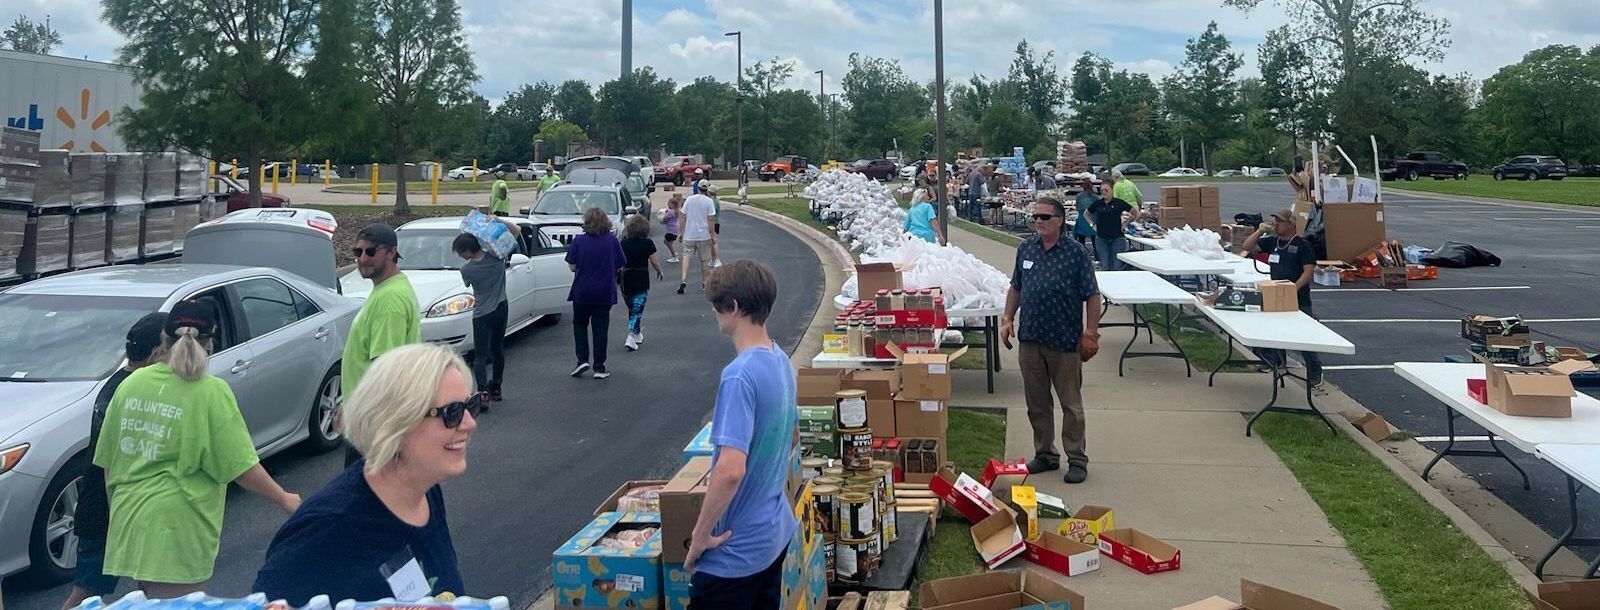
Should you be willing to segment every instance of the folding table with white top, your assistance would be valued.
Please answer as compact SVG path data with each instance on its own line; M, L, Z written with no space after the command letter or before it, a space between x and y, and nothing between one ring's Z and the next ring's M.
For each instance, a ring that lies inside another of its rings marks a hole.
M1177 305L1181 311L1183 305L1196 303L1194 296L1150 271L1098 271L1095 275L1099 290L1106 304L1119 304L1127 307L1134 317L1131 323L1103 323L1101 327L1133 327L1133 333L1119 360L1119 376L1123 375L1123 364L1126 359L1140 357L1175 357L1184 360L1187 375L1192 377L1192 369L1185 353L1176 341L1172 341L1175 352L1130 352L1142 327L1149 335L1149 340L1153 345L1153 331L1148 322L1139 313L1137 305L1158 304L1164 307L1164 319L1168 337L1172 335L1173 316L1170 307Z
M1534 572L1541 581L1544 566L1560 548L1574 546L1600 546L1600 537L1575 537L1578 523L1577 495L1579 482L1592 490L1600 492L1600 444L1545 443L1536 446L1536 455L1560 469L1566 476L1570 522L1566 531L1559 536L1536 564ZM1588 564L1583 578L1593 578L1600 567L1600 554Z
M1172 248L1170 240L1166 238L1154 238L1130 235L1128 238L1130 242L1139 244L1147 250L1164 250Z
M994 394L994 373L1000 370L999 349L999 318L1002 312L1000 308L979 309L946 309L946 318L963 320L978 319L982 322L975 326L964 323L948 327L947 330L955 330L963 333L978 332L984 337L982 344L964 340L958 346L983 347L984 351L987 389L987 393ZM843 368L880 369L893 368L898 362L894 359L865 358L823 353L813 359L813 368ZM836 295L834 302L837 309L842 310L854 302L843 295Z
M1134 267L1160 275L1169 276L1190 276L1219 275L1233 272L1233 267L1222 261L1211 260L1178 250L1169 249L1118 253L1118 258L1123 262Z
M1229 357L1214 369L1207 384L1211 385L1217 372L1227 364L1238 363L1254 364L1254 361L1242 361L1231 358L1234 342L1250 348L1290 350L1340 354L1355 354L1355 346L1337 333L1301 311L1283 312L1254 312L1223 310L1200 304L1199 310L1229 336ZM1305 377L1290 372L1286 355L1278 362L1267 361L1273 372L1272 395L1268 403L1254 414L1247 423L1246 434L1250 437L1254 422L1266 411L1305 415L1314 415L1323 421L1336 436L1338 431L1314 404L1312 386ZM1306 409L1277 406L1279 388L1289 376L1306 382Z

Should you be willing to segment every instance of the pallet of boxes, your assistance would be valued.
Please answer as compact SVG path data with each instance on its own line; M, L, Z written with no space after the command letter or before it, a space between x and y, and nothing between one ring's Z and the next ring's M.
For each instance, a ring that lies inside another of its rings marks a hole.
M0 133L0 283L16 282L50 274L114 264L158 259L179 254L187 230L221 212L208 194L205 160L185 153L111 153L40 149L40 133L6 126Z

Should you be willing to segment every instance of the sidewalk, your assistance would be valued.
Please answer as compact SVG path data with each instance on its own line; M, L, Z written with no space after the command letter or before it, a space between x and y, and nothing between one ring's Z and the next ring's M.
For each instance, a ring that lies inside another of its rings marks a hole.
M1264 399L1267 377L1249 374L1218 374L1216 387L1206 387L1204 373L1183 377L1182 363L1171 359L1128 360L1125 377L1116 376L1117 358L1131 336L1128 328L1103 329L1100 355L1085 365L1083 394L1086 409L1090 479L1080 485L1065 485L1059 471L1029 478L1040 491L1064 498L1071 508L1090 503L1113 508L1116 527L1132 527L1170 542L1182 551L1182 569L1148 576L1104 557L1099 571L1071 578L1049 573L1099 606L1165 610L1216 594L1237 599L1241 577L1270 584L1344 608L1384 608L1384 598L1321 511L1275 454L1259 438L1245 437L1242 413ZM1014 350L1002 350L1002 370L996 374L996 394L985 394L982 371L960 371L951 405L1005 408L1007 413L1006 457L1031 457L1033 444ZM950 241L1009 274L1015 249L954 227ZM1125 322L1131 319L1125 308L1115 307L1104 317L1106 322ZM1029 565L1025 560L1014 560L1010 567ZM1140 349L1150 349L1141 337Z

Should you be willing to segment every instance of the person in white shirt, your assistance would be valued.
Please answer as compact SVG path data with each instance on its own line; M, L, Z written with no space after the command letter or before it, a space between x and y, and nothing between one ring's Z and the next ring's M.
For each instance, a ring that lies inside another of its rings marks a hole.
M706 179L700 179L696 184L697 192L701 194L708 194L711 200L713 213L712 230L713 235L720 236L720 200L717 199L715 190L711 188L711 182ZM717 240L713 240L711 244L712 259L710 265L711 269L723 266L720 257L720 245Z
M717 236L714 230L716 210L714 199L717 191L716 187L708 184L700 192L689 197L683 204L681 226L682 234L681 267L680 284L676 293L684 294L686 287L691 260L698 261L702 280L702 290L710 269L709 264L712 258Z

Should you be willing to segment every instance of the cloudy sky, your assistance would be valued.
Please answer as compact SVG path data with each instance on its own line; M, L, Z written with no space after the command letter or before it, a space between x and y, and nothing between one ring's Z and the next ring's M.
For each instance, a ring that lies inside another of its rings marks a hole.
M825 71L828 91L837 92L851 52L898 58L910 76L924 82L933 78L932 0L636 0L634 11L634 66L648 66L683 85L704 74L731 81L737 60L733 40L722 33L743 30L745 64L777 56L795 60L799 66L791 86L815 89L817 68ZM1054 50L1064 72L1084 50L1103 54L1118 65L1162 76L1182 61L1184 43L1214 19L1245 58L1246 72L1255 73L1255 49L1265 32L1283 23L1283 12L1269 1L1249 15L1221 6L1221 0L1127 0L1117 3L1085 0L951 0L945 3L946 70L949 77L963 80L972 74L1004 75L1017 40L1025 38L1042 50ZM621 0L462 0L464 22L480 75L479 92L494 101L523 83L583 78L595 86L619 73ZM1444 62L1426 66L1435 72L1466 72L1481 80L1529 50L1549 44L1600 45L1600 12L1594 9L1596 0L1424 0L1426 9L1451 21L1453 43ZM41 20L47 13L65 39L59 55L110 60L121 38L100 20L99 0L5 0L0 19L8 24L18 12Z

